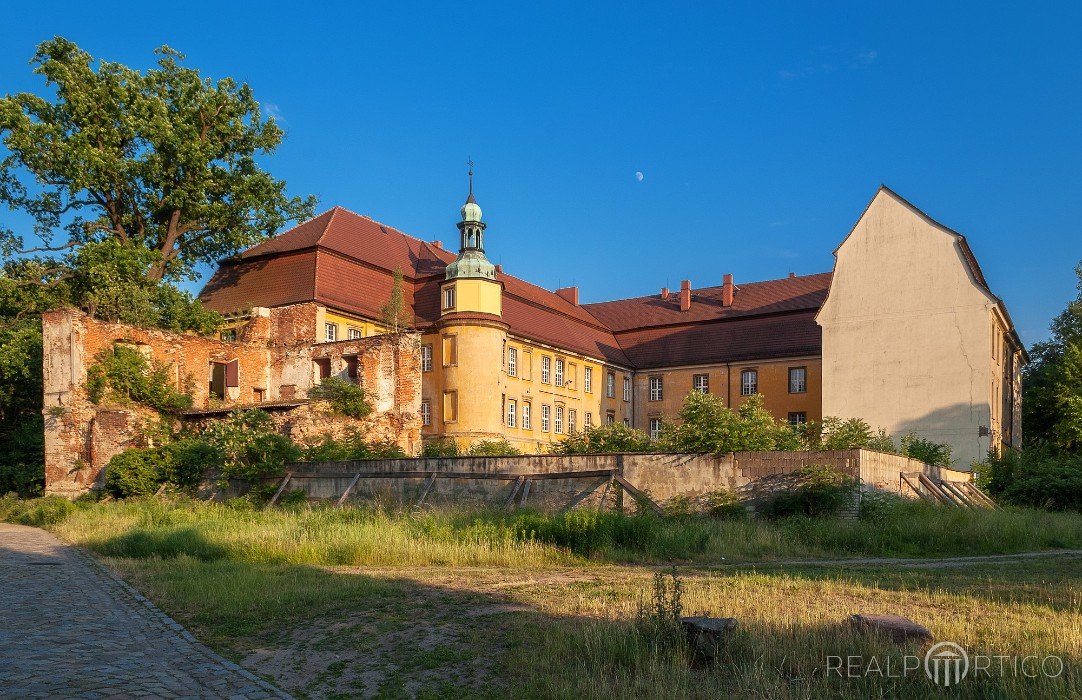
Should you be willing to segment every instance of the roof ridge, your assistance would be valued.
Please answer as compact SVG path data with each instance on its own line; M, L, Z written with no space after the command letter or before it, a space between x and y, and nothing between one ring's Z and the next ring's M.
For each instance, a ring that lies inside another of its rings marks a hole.
M765 312L740 314L735 316L721 316L712 318L696 319L684 319L673 322L632 327L618 330L609 330L615 336L657 329L674 328L685 326L698 326L702 325L732 322L789 315L817 313L818 308L799 308L797 309L785 309Z
M739 283L734 285L738 288L742 286L747 286L805 278L832 274L832 271L819 272L803 275L798 275L794 277L783 277ZM656 298L656 294L642 295L587 303L581 306L596 306L606 304L629 301L636 301ZM715 289L720 289L725 285L713 285L708 287L692 288L692 291L703 291ZM679 290L671 288L670 292L678 292Z

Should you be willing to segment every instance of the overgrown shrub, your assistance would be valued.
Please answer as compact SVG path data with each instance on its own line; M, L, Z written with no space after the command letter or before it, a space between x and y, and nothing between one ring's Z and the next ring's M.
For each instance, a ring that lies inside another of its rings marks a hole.
M762 508L764 515L777 518L796 515L819 516L835 515L843 508L851 503L859 484L856 479L832 467L825 465L807 465L795 471L792 475L792 485L776 494L766 501Z
M978 484L998 500L1013 504L1063 511L1067 510L1082 512L1082 455L1058 454L1044 446L1028 448L1022 452L1007 449L1002 456L990 455L986 462L977 466Z
M858 418L843 419L828 415L820 424L810 423L804 428L805 440L809 449L824 450L839 450L863 448L890 453L897 453L897 449L892 439L883 428L873 429L865 420Z
M168 365L150 362L139 350L120 344L116 344L98 354L96 363L87 369L86 390L91 401L96 404L108 400L139 403L163 413L175 414L192 407L192 395L173 388Z
M162 449L168 456L163 465L164 480L181 488L192 489L198 487L207 470L220 467L223 460L222 454L216 446L200 436L187 436L167 445Z
M725 520L741 520L747 518L748 512L745 506L736 493L727 489L718 489L704 495L703 500L706 514L712 517Z
M684 583L674 567L667 576L665 572L655 572L653 581L652 600L648 604L640 599L636 619L636 630L649 644L652 649L663 651L682 650L684 643L684 632L682 627Z
M484 440L474 443L469 449L468 454L472 456L513 456L522 455L521 451L514 447L505 439L499 440Z
M59 523L76 511L77 506L66 498L59 496L47 496L42 498L28 499L20 499L12 493L0 498L0 521L14 523L36 527L45 527Z
M552 453L559 454L638 453L651 451L654 446L648 435L643 432L619 423L605 425L593 426L583 431L568 435L565 439L552 447Z
M786 423L776 420L765 407L762 396L757 394L744 401L735 411L727 407L719 396L692 391L685 399L679 415L679 423L665 425L659 442L664 449L679 452L713 453L717 454L739 451L774 450L799 450L802 445L800 436Z
M255 478L278 475L282 472L285 464L299 458L302 450L286 437L276 432L272 419L264 410L233 411L226 420L213 422L203 433L203 439L216 449L221 459L221 474L223 478Z
M113 456L106 466L104 487L107 493L119 498L153 495L164 481L169 470L166 464L169 454L164 448L131 448Z
M908 433L901 438L901 451L903 455L923 462L928 464L945 468L950 468L952 464L951 457L951 448L949 444L933 442L919 437L913 433Z
M456 457L460 455L460 449L455 439L444 437L434 439L425 441L422 450L422 457L431 458L452 457Z
M400 446L392 442L380 442L368 443L359 431L353 431L342 438L336 439L329 435L322 436L320 440L304 449L301 459L313 462L362 460L369 459L402 458L407 456Z
M371 413L372 407L366 396L364 389L354 383L338 377L329 377L322 380L320 384L308 389L308 397L315 400L328 401L331 410L334 414L357 419L363 419Z

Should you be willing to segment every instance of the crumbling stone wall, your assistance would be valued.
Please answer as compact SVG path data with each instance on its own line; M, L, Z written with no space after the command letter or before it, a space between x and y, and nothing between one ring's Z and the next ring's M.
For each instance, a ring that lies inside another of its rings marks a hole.
M86 393L87 371L100 353L120 342L136 348L152 361L167 366L174 387L193 396L193 410L179 419L205 422L220 419L236 408L272 407L277 425L297 441L313 441L326 432L338 435L360 429L368 439L395 442L409 455L420 452L420 374L419 341L415 335L399 334L314 345L316 308L312 303L272 309L255 309L232 341L103 322L71 308L43 313L45 448L46 493L76 496L101 483L103 469L113 455L130 447L147 445L144 426L163 417L144 406L93 404ZM347 377L351 364L357 368L356 378L373 402L373 413L362 421L329 415L317 404L307 404L307 390L321 380L316 360L329 361L332 375ZM213 363L229 366L229 372L218 375L221 397L212 395Z

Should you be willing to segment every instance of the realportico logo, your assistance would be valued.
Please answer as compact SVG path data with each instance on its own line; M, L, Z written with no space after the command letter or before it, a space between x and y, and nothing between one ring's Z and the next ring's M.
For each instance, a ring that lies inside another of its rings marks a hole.
M969 674L970 662L968 654L964 648L954 642L940 642L928 649L924 659L924 669L926 674L934 683L946 686L956 685Z
M1064 674L1065 666L1061 657L1054 655L1031 655L1023 656L1003 655L969 654L965 648L955 642L944 641L935 644L927 650L922 660L919 656L905 655L899 665L897 657L826 656L826 676L834 675L844 678L861 678L877 676L884 678L902 678L922 672L934 683L946 687L959 685L967 678L1018 676L1029 678L1056 678Z

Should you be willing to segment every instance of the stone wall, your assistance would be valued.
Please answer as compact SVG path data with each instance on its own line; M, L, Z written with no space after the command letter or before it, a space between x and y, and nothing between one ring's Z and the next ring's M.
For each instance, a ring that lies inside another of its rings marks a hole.
M282 430L298 442L313 441L326 432L337 435L360 429L369 440L395 442L409 455L420 452L420 379L419 342L415 335L380 336L312 345L315 305L301 304L277 309L256 309L238 331L236 341L102 322L71 308L43 313L43 357L46 493L76 496L100 483L108 459L124 449L148 444L143 426L161 418L155 411L135 405L94 405L86 394L87 371L99 355L119 342L140 351L153 363L167 367L174 387L193 396L193 410L171 420L206 422L220 419L236 408L266 407ZM320 381L318 361L328 363L330 374L357 381L366 391L375 410L363 421L329 415L320 403L307 403L307 390ZM223 396L212 395L213 365L232 365L228 379L219 388ZM355 366L356 378L349 376Z
M304 490L313 499L335 499L344 492L358 472L364 475L350 493L356 499L387 498L397 501L416 502L433 472L445 476L436 479L425 502L464 505L503 505L515 487L515 476L614 471L662 505L678 495L693 498L721 489L737 492L751 505L791 482L786 478L803 465L829 465L859 479L864 490L878 489L913 498L917 495L901 482L900 473L922 472L932 477L968 481L969 473L942 470L901 456L856 449L852 450L809 452L743 452L723 454L629 454L430 458L294 464L287 468L294 476L287 488ZM533 478L526 504L543 509L565 508L570 504L598 505L604 493L610 505L615 505L619 489L604 489L608 476L597 474L562 478ZM222 496L239 494L244 486L239 484ZM388 474L385 479L374 474Z

